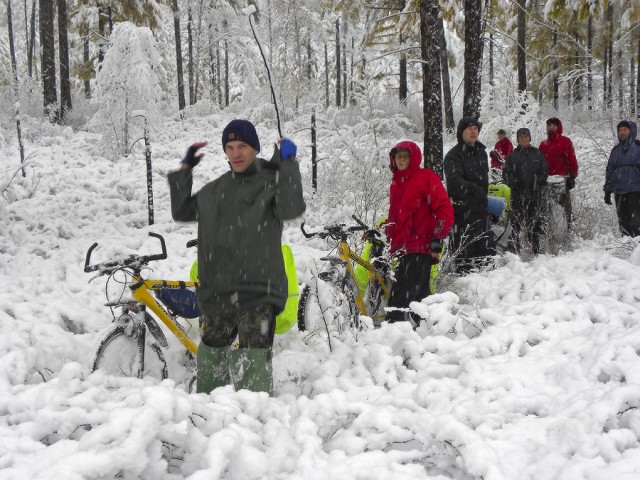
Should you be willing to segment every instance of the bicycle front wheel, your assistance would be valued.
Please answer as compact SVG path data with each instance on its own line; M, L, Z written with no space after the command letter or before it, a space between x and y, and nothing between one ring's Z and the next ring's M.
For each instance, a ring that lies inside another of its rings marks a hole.
M130 333L126 325L117 325L108 331L100 342L92 363L92 371L102 370L113 376L138 377L138 378L151 377L161 380L166 379L168 375L168 368L161 348L155 343L151 343L146 340L146 333L144 329L134 335Z
M333 285L318 278L314 286L304 285L300 294L298 313L298 329L313 334L320 334L331 337L350 329L359 329L358 313L353 292L347 289L340 289Z

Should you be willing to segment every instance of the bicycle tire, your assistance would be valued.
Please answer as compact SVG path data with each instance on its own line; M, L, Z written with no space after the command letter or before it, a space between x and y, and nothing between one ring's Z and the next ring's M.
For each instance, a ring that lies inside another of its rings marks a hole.
M138 358L140 347L139 338L132 336L128 334L126 325L116 325L107 332L99 343L92 364L92 371L102 370L113 376L138 377L151 377L163 380L168 377L168 367L160 346L155 343L150 343L146 341L145 329L143 333L145 345L143 349L143 362L144 368L139 376Z
M330 283L318 279L314 290L308 285L304 285L300 294L298 312L298 331L313 333L323 332L327 334L342 333L348 329L356 329L360 328L358 312L353 292L347 288L341 289Z

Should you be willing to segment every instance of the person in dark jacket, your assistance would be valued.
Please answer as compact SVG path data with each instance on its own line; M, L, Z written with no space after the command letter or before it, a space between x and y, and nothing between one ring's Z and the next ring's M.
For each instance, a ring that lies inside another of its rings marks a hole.
M540 239L544 233L545 217L545 204L543 192L548 176L547 164L544 155L536 148L531 145L531 135L528 128L520 128L517 132L518 147L507 157L503 171L503 178L506 185L510 187L511 191L512 238L517 252L521 251L520 235L523 234L525 239L531 247L534 254L538 254L540 249Z
M604 186L605 198L605 203L611 205L611 193L615 194L615 203L621 234L633 237L640 236L640 143L637 139L637 126L635 122L624 120L617 125L618 139L619 143L613 148L609 157L606 172L606 178Z
M484 258L492 254L490 240L490 227L487 211L488 175L488 160L485 146L477 140L482 124L475 118L462 118L459 123L457 129L458 144L447 153L444 159L444 170L448 195L453 203L455 218L453 229L453 239L451 251L455 257L456 269L457 273L466 273L475 267L480 266Z
M555 117L548 119L546 123L547 133L547 139L541 142L539 148L545 157L547 164L549 176L561 176L565 177L565 191L560 200L564 207L568 225L571 225L572 215L571 197L570 192L575 186L575 181L578 174L578 165L573 145L571 141L568 137L563 135L563 126L561 120Z
M201 342L198 349L197 392L210 392L216 387L234 383L235 387L273 393L271 358L276 316L284 308L287 298L287 282L281 248L283 221L297 217L305 211L299 167L295 159L296 147L292 140L281 139L279 150L276 145L271 162L259 157L260 143L254 126L248 120L233 120L224 128L221 144L230 164L230 171L214 180L192 195L192 170L203 156L196 153L207 143L195 143L188 149L180 170L168 174L173 220L184 222L198 221L198 274L200 281L198 301L201 312ZM237 335L239 340L239 349L229 349Z
M436 173L429 169L420 167L422 154L418 145L410 141L404 141L397 144L389 153L390 163L393 178L390 188L390 207L385 229L390 245L390 254L400 257L395 273L395 278L388 304L389 307L407 308L412 301L420 301L431 293L429 288L431 268L437 255L443 251L443 240L448 234L454 219L453 208L440 179ZM399 310L391 310L387 317L390 322L412 319L415 324L420 320Z
M498 140L495 145L493 150L490 152L491 166L490 164L491 169L495 169L499 170L503 168L504 163L509 154L513 151L514 148L504 129L498 129L497 136Z

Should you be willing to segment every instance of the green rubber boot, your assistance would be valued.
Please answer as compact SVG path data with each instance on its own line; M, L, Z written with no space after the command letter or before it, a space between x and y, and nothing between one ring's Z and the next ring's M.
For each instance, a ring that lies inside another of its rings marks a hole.
M220 386L230 385L231 381L228 362L228 347L210 347L201 342L198 347L197 358L197 393L209 393Z
M271 349L261 348L240 348L229 352L229 363L234 385L236 390L245 389L257 392L266 392L273 397L272 353Z

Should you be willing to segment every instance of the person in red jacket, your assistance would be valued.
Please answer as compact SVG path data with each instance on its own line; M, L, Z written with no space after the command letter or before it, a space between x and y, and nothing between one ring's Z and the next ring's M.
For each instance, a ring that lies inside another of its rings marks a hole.
M575 186L575 180L578 174L578 165L573 145L570 139L562 134L563 130L562 122L556 116L548 119L546 123L547 131L547 139L541 142L539 149L543 154L547 162L548 172L549 176L557 175L565 177L565 192L560 200L564 207L568 224L570 224L572 212L570 192Z
M418 145L410 141L402 141L390 150L390 168L393 174L393 178L390 188L390 205L388 218L385 225L387 238L390 242L390 254L400 255L388 307L407 308L412 301L419 301L430 294L429 282L431 268L438 254L442 252L443 240L449 232L454 220L454 214L451 202L438 175L430 169L420 167L422 154ZM398 310L391 310L386 318L391 322L412 319L416 324L420 321Z
M507 157L514 149L513 144L507 136L507 132L503 129L498 129L497 136L498 140L490 154L491 163L490 166L493 169L502 169Z

